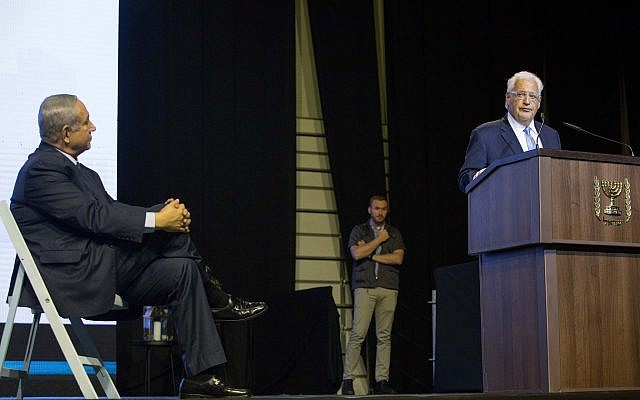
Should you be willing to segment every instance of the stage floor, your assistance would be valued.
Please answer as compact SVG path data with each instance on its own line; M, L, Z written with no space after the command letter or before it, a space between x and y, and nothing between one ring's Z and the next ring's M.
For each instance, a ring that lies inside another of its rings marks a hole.
M542 399L549 400L640 400L640 391L609 391L605 392L601 391L595 392L587 392L549 393L521 394L511 394L457 393L410 394L384 395L340 396L342 395L289 395L251 396L251 399L258 400L284 400L288 399L309 400L332 400L348 398L358 398L371 397L382 400L386 399L419 400L421 399L430 400L522 400L527 399L538 400ZM177 399L177 396L137 396L133 397L122 397L123 400L169 400ZM82 397L44 397L25 397L25 399L60 400L82 400ZM0 397L0 400L5 400L14 399L14 397Z

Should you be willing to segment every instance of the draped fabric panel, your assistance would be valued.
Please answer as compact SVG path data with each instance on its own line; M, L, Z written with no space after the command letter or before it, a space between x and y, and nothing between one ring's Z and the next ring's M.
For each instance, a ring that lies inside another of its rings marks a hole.
M392 348L391 381L402 393L431 391L429 358L431 343L430 293L434 268L467 262L467 198L456 189L456 178L471 130L480 123L503 117L506 79L516 71L529 70L541 76L546 85L542 105L546 123L559 130L564 149L622 154L621 146L569 130L561 122L571 122L614 140L626 139L640 152L639 75L632 58L638 53L636 15L624 4L590 8L558 3L533 5L484 1L465 4L400 0L385 2L391 222L401 229L408 248L403 273ZM295 135L294 1L173 1L129 0L120 2L119 199L136 204L152 204L177 195L187 203L194 217L193 237L230 292L256 298L294 289L295 229ZM343 244L354 225L365 220L368 196L386 191L372 1L308 0L310 20L324 122ZM133 326L118 331L121 343L138 334ZM119 383L133 388L139 377L119 377Z
M118 163L118 196L121 201L149 206L175 196L186 203L192 215L192 234L196 244L228 292L251 299L293 291L295 279L295 182L295 70L294 1L169 1L120 1ZM144 365L127 347L129 339L139 338L139 327L135 323L119 325L119 384L126 394L141 388L141 373L136 366Z
M386 194L385 177L375 41L375 34L372 2L368 0L345 1L337 0L309 0L309 16L313 41L322 111L341 234L345 247L352 227L368 218L367 210L369 197L374 194Z
M496 8L491 1L468 3L462 10L457 3L426 3L408 0L385 1L385 22L390 148L390 185L395 217L411 250L408 254L409 268L403 269L402 283L393 342L392 379L401 391L414 392L421 387L431 391L429 363L411 355L431 352L430 309L426 302L434 286L433 271L438 267L468 262L473 259L467 255L467 197L456 190L456 176L463 159L470 131L481 123L500 118L505 114L504 99L507 78L517 71L528 70L538 74L545 83L542 107L546 123L559 129L564 149L618 154L625 153L622 146L572 131L562 125L562 121L572 122L614 140L624 140L625 125L631 145L640 145L638 103L638 76L630 57L640 47L634 41L640 28L631 21L633 13L626 6L618 5L606 9L578 7L568 4L538 5L528 8L519 3L505 3ZM522 14L527 18L513 18Z
M430 171L439 171L435 177L446 179L433 162L427 144L436 139L423 134L428 122L425 118L426 100L429 96L424 75L425 63L423 48L424 28L421 23L423 16L423 4L418 2L408 4L385 2L385 27L387 70L388 122L390 157L390 189L394 220L401 230L408 250L401 271L401 289L399 294L392 340L392 361L390 366L393 385L405 392L413 393L428 392L431 379L431 367L427 361L431 355L430 287L431 277L428 260L434 253L429 250L440 240L434 233L438 227L429 223L431 215L441 212L440 198L430 197L429 184L441 185L440 179L434 179ZM447 190L445 185L437 190Z
M383 145L380 108L373 3L368 0L345 1L337 0L308 0L309 13L322 111L341 235L341 252L344 256L348 276L351 277L351 257L346 247L351 229L369 218L367 211L370 195L386 193ZM375 354L374 321L370 326L367 343L371 354ZM393 210L388 219L393 223ZM368 365L370 371L374 366Z

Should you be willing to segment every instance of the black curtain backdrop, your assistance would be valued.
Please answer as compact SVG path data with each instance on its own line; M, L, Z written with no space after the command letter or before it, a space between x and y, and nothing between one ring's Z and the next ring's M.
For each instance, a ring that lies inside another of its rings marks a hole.
M368 218L367 210L369 197L374 194L386 194L378 80L373 12L373 3L368 0L345 1L339 0L308 0L309 16L313 41L322 111L341 234L344 246L346 246L351 229ZM351 260L346 248L341 249L347 260ZM350 276L350 262L347 262Z
M456 189L457 172L462 163L470 131L480 123L500 118L505 114L504 99L507 78L517 71L528 70L537 73L545 83L542 108L548 124L559 130L564 149L619 154L623 153L622 146L574 132L563 126L562 121L572 122L613 140L627 140L636 148L640 142L638 104L639 75L631 62L631 54L637 54L638 24L632 24L631 7L588 8L574 4L536 4L483 1L470 3L430 3L402 1L385 1L385 27L390 144L390 185L395 218L409 246L407 269L403 269L401 294L393 340L392 380L402 392L431 391L430 366L424 354L431 351L430 311L424 300L434 287L433 272L437 267L469 262L472 258L467 253L467 197ZM624 137L625 128L630 138Z
M442 213L446 203L441 196L433 196L433 191L443 193L448 185L448 175L440 169L439 146L434 146L437 135L424 135L428 121L425 116L426 100L430 98L424 74L425 60L423 51L424 27L422 21L423 2L407 4L385 1L385 20L388 121L390 156L390 195L393 206L394 220L401 230L408 250L401 271L401 282L392 340L391 376L393 385L406 393L420 393L429 391L431 383L431 364L427 361L431 356L431 308L429 304L431 283L430 266L434 260L441 263L440 255L449 253L455 244L464 242L457 237L464 232L449 231L447 235L436 235L442 227L428 222Z
M341 252L344 256L349 281L352 274L351 257L347 248L350 232L355 225L364 222L369 216L367 212L369 196L376 194L386 194L386 187L377 64L373 2L366 0L345 1L339 0L308 0L309 17L312 35L321 104L341 236ZM368 368L372 370L375 357L375 322L371 322L367 344L372 355ZM393 200L389 199L391 212L388 218L393 225Z
M250 299L259 299L269 295L293 291L295 271L295 75L294 1L244 1L232 0L146 1L120 1L118 147L118 196L121 201L148 206L176 196L186 203L192 214L192 235L201 252L221 280L226 291ZM119 384L125 394L141 389L143 369L142 354L131 354L128 341L139 336L141 323L118 325Z
M621 154L622 147L572 131L562 125L564 120L615 140L626 139L637 150L640 146L640 78L632 59L638 54L638 27L631 4L589 8L581 4L478 1L464 4L402 0L385 2L391 222L401 229L408 247L393 340L391 381L402 392L430 392L432 386L429 362L431 339L429 300L434 268L467 262L467 198L456 189L456 175L463 159L470 131L480 123L503 117L506 78L523 69L538 73L545 83L542 107L548 124L559 130L564 149ZM194 216L193 235L206 258L212 262L229 291L256 298L294 289L295 176L294 1L126 1L120 2L119 199L136 204L152 204L177 195L188 204ZM365 221L368 196L385 190L372 1L308 0L322 107L343 242L354 224ZM118 330L120 343L136 333L137 325ZM142 382L136 376L124 383Z

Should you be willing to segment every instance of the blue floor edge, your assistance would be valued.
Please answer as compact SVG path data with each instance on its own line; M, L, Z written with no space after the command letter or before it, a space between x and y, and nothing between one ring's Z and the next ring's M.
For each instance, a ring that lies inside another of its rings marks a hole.
M35 360L30 363L29 374L32 375L72 375L71 369L66 361L49 361ZM22 360L17 361L4 361L4 368L15 369L21 369L23 364ZM116 371L116 361L103 361L108 373L111 375L115 375ZM85 366L86 373L93 373L93 368L89 366Z

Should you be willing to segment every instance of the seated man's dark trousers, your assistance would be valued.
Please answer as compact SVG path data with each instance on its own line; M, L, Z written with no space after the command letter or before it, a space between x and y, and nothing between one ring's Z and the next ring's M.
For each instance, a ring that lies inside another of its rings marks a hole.
M228 301L228 295L214 288L205 289L205 285L210 285L209 279L203 280L204 269L202 259L194 245L189 234L158 232L154 232L147 235L142 245L121 247L117 246L112 247L121 258L117 271L117 289L122 298L133 304L149 305L165 304L170 306L178 343L181 351L187 376L193 376L227 361L215 324L211 308Z

